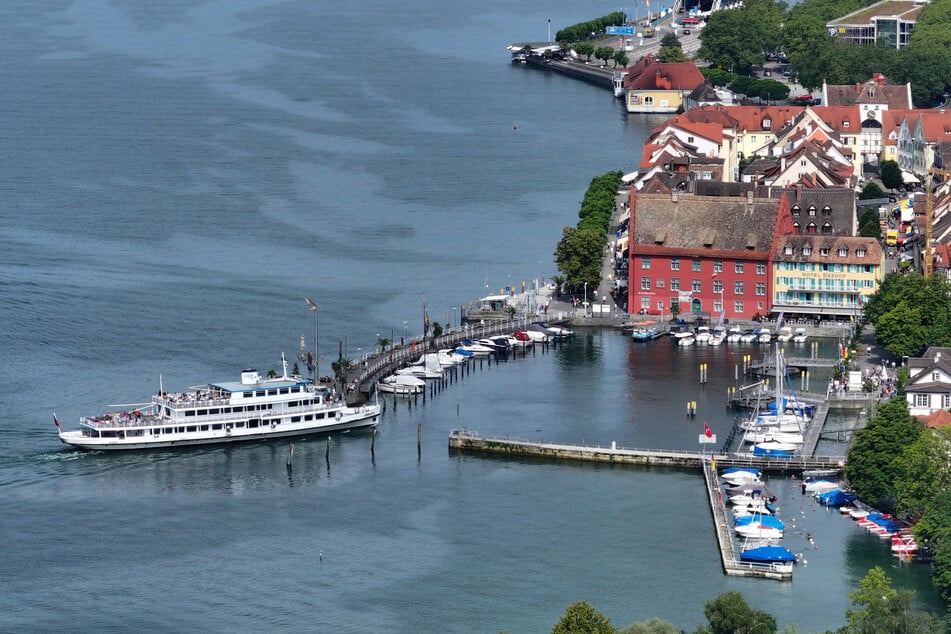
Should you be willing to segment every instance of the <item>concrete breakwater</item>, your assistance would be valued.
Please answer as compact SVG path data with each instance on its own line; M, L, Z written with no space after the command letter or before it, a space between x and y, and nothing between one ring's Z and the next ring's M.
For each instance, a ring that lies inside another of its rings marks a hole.
M732 454L703 454L699 452L618 448L614 442L610 447L559 444L536 441L486 437L480 434L463 429L452 431L449 436L449 449L450 453L486 454L517 457L653 466L660 466L699 469L714 458L718 466L747 466L775 472L793 472L808 469L839 468L845 457L834 456L810 456L787 458L770 458Z

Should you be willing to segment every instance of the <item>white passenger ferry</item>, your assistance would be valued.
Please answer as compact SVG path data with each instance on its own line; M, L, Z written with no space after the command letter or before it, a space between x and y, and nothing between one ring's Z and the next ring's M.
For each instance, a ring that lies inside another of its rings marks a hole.
M212 383L180 393L159 393L149 403L111 406L109 411L101 415L81 418L79 431L59 431L62 442L84 449L95 450L129 450L272 439L377 426L382 406L376 403L351 408L340 398L336 398L329 387L312 384L310 380L288 375L285 360L283 377L265 378L252 369L242 371L240 381Z

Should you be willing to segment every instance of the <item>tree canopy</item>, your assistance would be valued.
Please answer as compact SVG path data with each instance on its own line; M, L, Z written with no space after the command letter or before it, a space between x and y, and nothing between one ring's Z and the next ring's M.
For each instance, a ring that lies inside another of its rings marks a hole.
M777 624L775 618L767 612L752 609L747 603L742 594L738 592L733 591L722 594L705 604L704 613L708 621L708 625L697 629L697 633L710 634L736 634L741 632L745 634L774 634L777 630Z
M892 273L885 277L879 289L869 298L864 310L865 319L875 325L875 342L896 356L919 356L928 345L951 346L951 283L941 275L932 275L927 280L917 273L903 275Z
M844 634L864 634L893 633L914 634L937 634L942 631L940 624L934 617L926 614L916 614L912 608L913 593L905 591L897 591L891 587L891 580L880 566L876 566L870 570L860 583L860 587L850 592L853 609L847 610L848 625L840 630Z
M710 15L700 35L701 45L697 55L707 61L728 70L747 73L753 65L761 64L766 61L766 51L778 50L780 43L780 30L784 17L784 4L774 0L748 0L740 10L716 11Z
M884 160L880 162L880 177L883 184L887 189L896 190L901 188L904 184L900 168L897 162L893 160Z
M567 606L565 613L552 630L552 634L615 634L617 630L604 615L597 611L586 601L580 601Z

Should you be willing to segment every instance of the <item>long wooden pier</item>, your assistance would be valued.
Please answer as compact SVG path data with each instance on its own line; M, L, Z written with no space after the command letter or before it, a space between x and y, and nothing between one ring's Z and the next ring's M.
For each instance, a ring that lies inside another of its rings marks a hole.
M535 441L488 437L464 429L452 431L449 435L449 453L485 454L544 459L598 462L617 464L664 466L684 468L699 468L703 473L724 571L727 575L789 580L793 577L790 565L742 562L738 556L731 525L713 464L713 458L721 466L742 466L755 467L767 472L785 472L827 468L840 468L844 461L843 457L814 457L771 458L740 454L706 454L684 451L666 451L618 448L614 442L610 447L567 445Z

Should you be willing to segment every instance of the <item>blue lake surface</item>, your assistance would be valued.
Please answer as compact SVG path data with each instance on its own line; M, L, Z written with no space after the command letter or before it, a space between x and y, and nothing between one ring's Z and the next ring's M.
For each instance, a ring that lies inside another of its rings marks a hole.
M458 307L490 290L555 273L551 254L564 226L576 224L579 202L592 176L636 167L644 135L663 118L628 118L609 91L508 63L506 44L546 37L548 18L558 28L617 10L558 1L541 6L369 2L358 6L273 2L16 2L0 9L3 169L0 178L0 322L5 326L0 358L0 529L6 539L0 565L0 630L296 630L372 632L548 632L570 602L587 599L619 626L657 616L688 630L703 622L703 602L731 589L805 633L843 625L849 590L877 563L932 610L939 607L923 567L898 567L885 546L836 514L815 507L790 484L783 505L821 546L788 584L724 577L699 473L448 456L446 438L452 428L561 441L693 449L704 422L724 434L733 418L724 406L738 352L729 348L681 351L666 341L638 347L620 333L589 329L558 351L478 369L421 407L388 406L370 456L371 434L355 433L295 442L294 470L287 475L285 443L105 456L66 450L56 439L52 411L67 426L114 403L140 402L163 384L168 390L235 377L248 365L268 370L314 331L304 296L319 302L321 351L328 366L340 348L353 359L372 350L378 337L412 336L421 330L423 293L432 320L458 322ZM696 383L701 361L712 367L709 385ZM698 401L698 419L683 416L687 400ZM799 553L807 543L793 533L788 545Z

